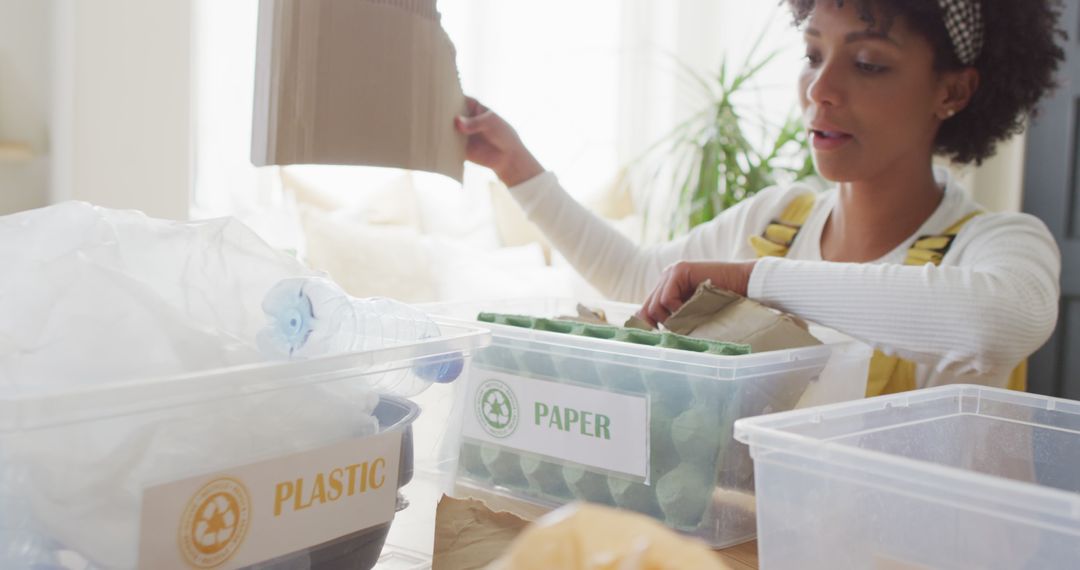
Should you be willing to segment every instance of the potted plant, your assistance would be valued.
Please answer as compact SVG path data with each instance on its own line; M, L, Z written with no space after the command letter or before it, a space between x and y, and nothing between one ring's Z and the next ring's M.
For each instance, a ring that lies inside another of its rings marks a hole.
M644 213L644 232L669 239L684 234L696 226L709 221L726 209L772 185L815 177L815 171L809 151L808 135L797 113L790 113L779 124L765 111L745 100L758 88L751 81L781 53L777 50L759 59L756 54L764 38L764 32L758 38L742 65L733 72L725 58L716 77L707 79L684 65L680 66L705 93L708 104L652 146L630 168L631 180L645 176L652 195L647 202ZM750 129L760 129L752 138Z

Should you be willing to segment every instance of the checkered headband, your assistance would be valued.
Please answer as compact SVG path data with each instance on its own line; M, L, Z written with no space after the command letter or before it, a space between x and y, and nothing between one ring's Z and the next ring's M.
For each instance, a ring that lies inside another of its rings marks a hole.
M984 32L981 7L981 0L938 0L944 15L945 24L953 45L955 52L962 64L969 66L974 64L982 49Z

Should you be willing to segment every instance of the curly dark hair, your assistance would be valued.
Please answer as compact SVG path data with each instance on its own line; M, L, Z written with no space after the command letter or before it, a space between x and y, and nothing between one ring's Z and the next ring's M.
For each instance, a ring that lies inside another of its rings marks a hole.
M934 152L959 163L980 163L994 154L996 144L1023 130L1026 117L1035 115L1037 102L1056 86L1055 71L1065 55L1057 40L1065 41L1068 35L1058 27L1061 0L983 0L984 40L982 50L974 65L980 75L980 85L966 108L941 126L936 138ZM945 25L939 0L849 0L855 3L860 17L872 30L887 31L896 17L902 17L912 29L929 40L935 53L935 69L939 71L957 70L965 68L955 53ZM788 3L793 13L795 26L799 26L809 17L817 0L780 0ZM830 0L842 7L846 0Z

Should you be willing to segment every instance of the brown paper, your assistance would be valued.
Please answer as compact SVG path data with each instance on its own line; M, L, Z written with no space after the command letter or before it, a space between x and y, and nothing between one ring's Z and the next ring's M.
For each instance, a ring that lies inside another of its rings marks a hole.
M665 328L678 334L713 340L750 345L753 353L820 345L820 341L810 334L806 323L792 315L779 312L735 293L712 286L711 282L707 281L700 285L692 297L664 323Z
M641 330L651 331L655 329L645 321L639 317L635 314L630 317L624 325L624 327L629 328L633 328Z
M432 570L479 570L485 568L505 552L514 539L529 523L516 515L506 512L493 512L481 500L469 499L460 500L444 495L437 505L435 539L432 563Z
M444 496L439 505L436 516L436 534L432 570L461 570L490 569L492 562L507 552L513 540L525 530L530 521L541 519L550 512L549 508L469 485L463 485L459 482L453 491L468 500ZM757 568L756 544L750 543L716 552L720 559L732 568L747 569ZM754 516L753 497L736 491L718 491L713 500L735 508L749 516Z
M576 503L564 507L541 518L522 532L503 555L489 566L487 570L545 570L556 568L567 570L582 570L600 568L625 568L639 570L659 570L669 568L690 568L702 570L731 570L731 566L699 540L681 536L646 515L585 503Z
M585 306L584 304L578 303L576 307L576 315L563 315L556 317L559 320L570 321L587 324L596 325L609 325L605 312L601 309L595 309Z
M465 137L454 130L453 118L466 110L456 66L454 47L440 24L434 0L260 0L252 156L254 165L323 164L382 166L435 172L463 181Z

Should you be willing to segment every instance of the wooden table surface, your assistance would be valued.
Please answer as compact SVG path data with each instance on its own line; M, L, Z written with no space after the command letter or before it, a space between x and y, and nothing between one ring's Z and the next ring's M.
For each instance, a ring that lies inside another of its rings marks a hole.
M738 545L717 551L723 561L729 565L734 570L757 570L759 566L758 564L757 541L751 541Z

